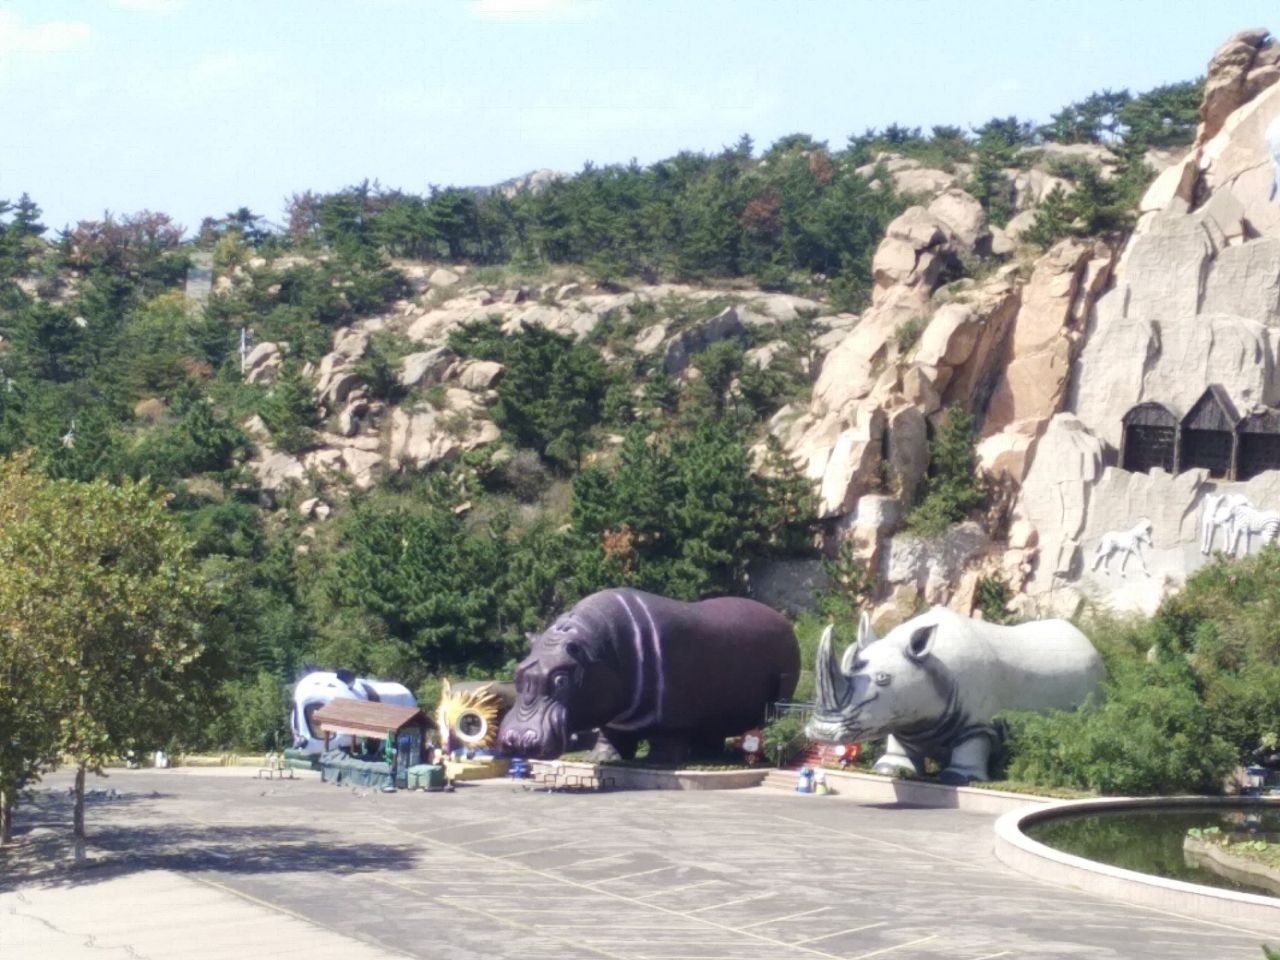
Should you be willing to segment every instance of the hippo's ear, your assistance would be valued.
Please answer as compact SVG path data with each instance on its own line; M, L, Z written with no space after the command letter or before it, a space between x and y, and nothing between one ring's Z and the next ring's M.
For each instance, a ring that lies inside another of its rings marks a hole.
M537 640L538 634L530 631L525 634L526 638L530 643L531 645Z
M935 623L916 629L912 634L907 645L907 654L910 659L919 662L930 654L936 635L937 627Z
M870 644L878 639L872 627L870 617L868 612L864 610L861 614L859 621L857 636L855 647L860 649Z

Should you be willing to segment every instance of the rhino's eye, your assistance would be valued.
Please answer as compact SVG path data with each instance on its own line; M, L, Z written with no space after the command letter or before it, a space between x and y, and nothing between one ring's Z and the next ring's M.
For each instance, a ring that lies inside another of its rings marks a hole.
M882 686L887 686L891 681L891 677L888 673L882 672L877 672L874 677L875 684Z

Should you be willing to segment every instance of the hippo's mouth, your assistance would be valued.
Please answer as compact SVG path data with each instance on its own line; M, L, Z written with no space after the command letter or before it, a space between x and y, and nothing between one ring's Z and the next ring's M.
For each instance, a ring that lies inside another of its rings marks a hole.
M500 731L499 740L505 752L510 755L536 759L553 759L565 752L569 737L565 705L550 702L541 712L535 709L522 710L518 707L505 718Z

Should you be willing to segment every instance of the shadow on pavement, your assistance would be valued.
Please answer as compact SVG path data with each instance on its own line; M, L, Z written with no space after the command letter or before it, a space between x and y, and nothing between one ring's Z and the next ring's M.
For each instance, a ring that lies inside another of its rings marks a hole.
M161 821L154 825L95 823L95 803L87 800L89 862L81 867L74 866L69 801L48 793L20 809L14 843L0 850L0 894L30 884L76 886L142 870L214 871L232 874L322 871L332 873L411 867L419 854L414 850L391 844L352 843L350 838L337 832L311 826L190 826ZM100 800L101 807L116 807L163 798L161 793L143 793Z

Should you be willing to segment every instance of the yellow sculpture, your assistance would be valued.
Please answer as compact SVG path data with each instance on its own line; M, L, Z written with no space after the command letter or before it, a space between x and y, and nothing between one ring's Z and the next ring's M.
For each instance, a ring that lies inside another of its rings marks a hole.
M510 699L504 696L499 684L485 683L478 685L463 683L453 688L446 678L443 682L436 720L442 743L446 748L463 747L470 749L491 749L496 743L501 718L510 704Z

